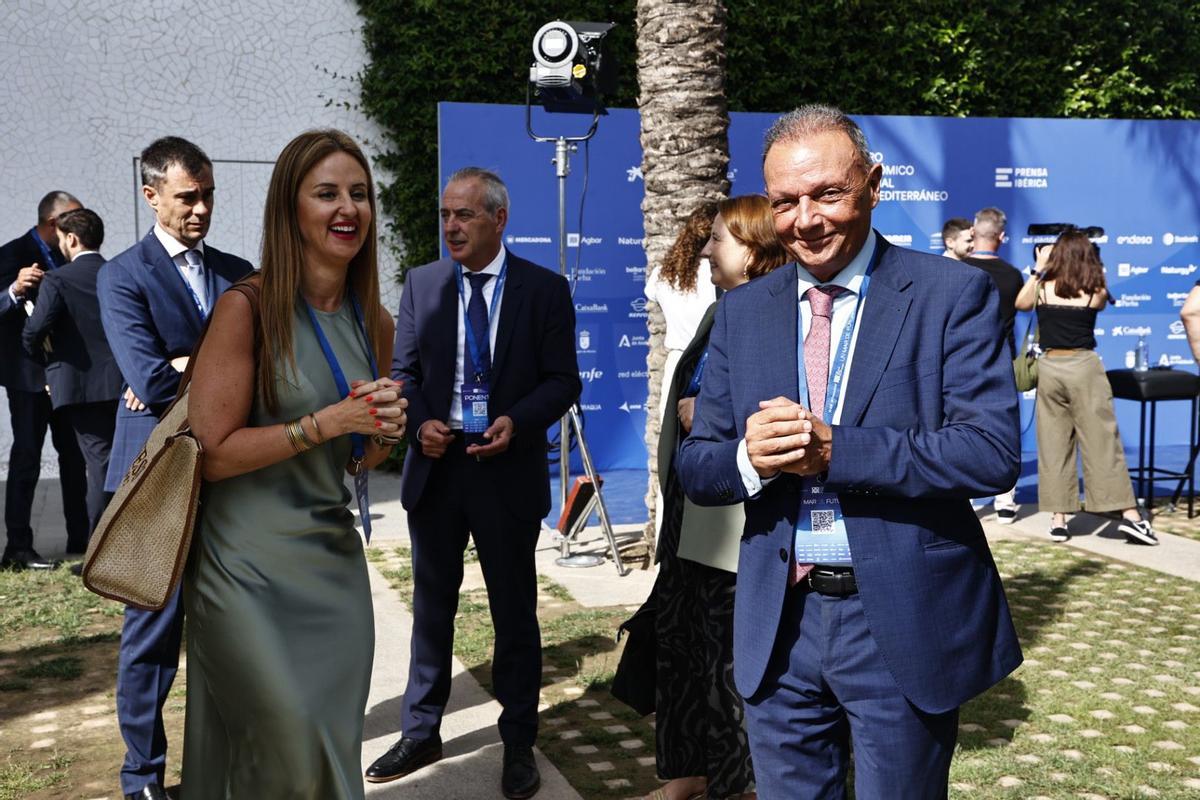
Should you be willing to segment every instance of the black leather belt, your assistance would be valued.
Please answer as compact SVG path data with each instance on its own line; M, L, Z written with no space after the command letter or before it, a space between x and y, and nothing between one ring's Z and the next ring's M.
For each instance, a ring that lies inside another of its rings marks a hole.
M830 567L816 566L806 577L804 583L810 590L823 595L839 597L846 597L857 593L858 589L853 569L849 567Z

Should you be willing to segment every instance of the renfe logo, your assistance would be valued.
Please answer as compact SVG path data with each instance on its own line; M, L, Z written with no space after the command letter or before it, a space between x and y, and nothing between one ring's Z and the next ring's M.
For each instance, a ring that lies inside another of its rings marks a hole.
M587 370L580 370L579 373L580 379L587 382L593 382L602 378L605 372L597 368L594 367Z

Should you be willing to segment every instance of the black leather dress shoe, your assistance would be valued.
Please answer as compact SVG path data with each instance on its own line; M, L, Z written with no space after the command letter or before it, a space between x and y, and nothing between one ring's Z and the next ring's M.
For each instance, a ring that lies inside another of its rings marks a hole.
M68 540L65 551L69 555L80 555L86 553L88 542L85 540L81 541L73 540Z
M84 562L82 561L76 561L71 564L69 569L72 574L76 576L81 577L83 572Z
M372 783L382 783L396 780L421 768L434 763L442 758L442 743L438 735L421 740L403 737L382 756L373 762L365 773L365 779Z
M156 784L152 784L145 787L140 792L125 794L125 800L169 800L169 796L163 788Z
M502 780L502 794L511 800L522 800L533 796L540 789L540 777L531 746L505 745Z
M25 569L40 570L48 570L57 568L62 561L44 558L31 548L15 550L6 550L0 561L0 568L19 570Z

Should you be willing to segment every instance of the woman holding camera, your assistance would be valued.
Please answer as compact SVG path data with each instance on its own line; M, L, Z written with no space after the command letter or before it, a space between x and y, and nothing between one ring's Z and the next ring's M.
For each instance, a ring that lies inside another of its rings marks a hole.
M1108 295L1103 264L1085 232L1076 229L1063 232L1055 244L1038 251L1036 269L1018 296L1015 306L1020 310L1036 310L1043 354L1039 362L1036 406L1038 459L1039 508L1052 513L1049 535L1056 543L1069 540L1066 515L1080 510L1076 464L1077 451L1083 462L1084 506L1091 513L1121 511L1120 529L1130 543L1158 545L1157 536L1137 508L1113 408L1112 391L1096 349L1094 332L1097 314L1106 306Z

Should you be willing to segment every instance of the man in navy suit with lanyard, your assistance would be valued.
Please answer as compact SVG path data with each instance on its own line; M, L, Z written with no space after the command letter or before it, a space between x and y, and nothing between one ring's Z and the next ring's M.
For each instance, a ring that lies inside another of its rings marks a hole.
M365 772L368 782L395 780L441 758L440 724L450 690L453 631L468 534L473 538L485 578L495 633L493 684L502 708L498 727L505 747L501 790L507 798L531 797L541 783L532 750L536 737L541 668L540 634L537 620L534 551L542 520L550 509L546 432L575 402L581 391L574 341L574 309L566 279L508 252L501 243L509 209L508 191L498 176L480 168L465 168L453 173L444 191L440 213L449 258L414 269L406 277L399 313L392 376L404 383L410 444L402 475L401 498L408 515L414 573L413 630L409 679L402 710L402 738Z
M1020 663L1021 655L999 576L970 499L1010 488L1019 470L1017 405L1009 352L1000 335L997 290L980 270L891 245L871 228L871 212L880 199L881 165L872 162L865 135L845 114L828 106L807 106L781 117L766 134L764 176L778 236L797 262L726 294L717 310L691 436L682 444L677 467L690 499L706 506L744 502L747 519L741 543L734 622L735 680L744 698L759 798L842 798L853 743L856 795L861 798L945 798L960 705L1002 679Z
M217 298L228 286L252 270L246 260L221 252L204 241L211 222L214 192L211 160L196 145L175 136L154 141L141 155L142 191L157 220L154 227L141 241L109 261L99 273L98 289L103 327L125 383L105 487L114 492L175 394L189 355ZM122 792L132 800L166 800L163 784L167 745L161 711L177 670L184 613L178 593L157 613L127 607L121 640L117 681L117 713L127 752L121 775Z

